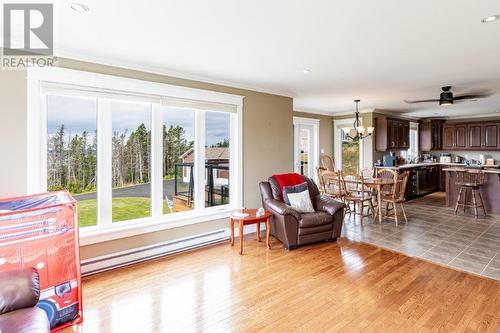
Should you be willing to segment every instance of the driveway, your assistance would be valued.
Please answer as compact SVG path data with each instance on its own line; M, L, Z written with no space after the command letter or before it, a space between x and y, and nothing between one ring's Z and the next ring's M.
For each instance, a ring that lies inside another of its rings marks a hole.
M113 197L150 197L151 188L150 183L145 183L147 184L142 184L120 188L113 189L112 191ZM174 184L175 180L163 180L163 196L168 195L171 199L174 195ZM77 200L83 200L96 199L97 195L95 192L76 195L72 196Z

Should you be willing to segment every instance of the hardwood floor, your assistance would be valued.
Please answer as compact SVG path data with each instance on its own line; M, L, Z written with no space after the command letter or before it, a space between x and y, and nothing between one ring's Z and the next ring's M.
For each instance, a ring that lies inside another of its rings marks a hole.
M237 248L225 243L198 250L91 276L84 279L84 324L80 327L68 328L64 332L203 332L284 332L291 331L314 332L429 332L433 331L454 332L495 332L500 325L500 282L490 279L472 275L362 243L341 239L336 243L321 243L286 252L277 240L272 239L273 248L267 251L264 244L252 239L245 240L245 255L239 256Z

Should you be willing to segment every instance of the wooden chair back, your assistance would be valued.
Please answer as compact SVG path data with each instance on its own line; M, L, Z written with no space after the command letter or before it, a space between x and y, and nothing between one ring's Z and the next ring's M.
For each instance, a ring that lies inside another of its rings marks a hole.
M326 190L325 188L325 184L323 178L323 173L327 170L322 167L317 167L316 170L319 184L319 188L320 194L325 194Z
M335 171L335 162L332 156L326 155L325 156L324 154L320 156L320 167L321 167L329 171Z
M347 174L341 173L343 185L345 189L346 195L354 195L362 199L369 197L365 190L364 177L360 174Z
M341 177L340 172L324 170L322 173L322 181L324 185L325 190L325 194L336 198L340 198L346 194L345 188L343 185Z
M392 169L378 169L377 172L377 178L389 179L393 179L395 184L397 182L398 172ZM381 189L382 193L389 194L391 194L393 190L393 185L385 185L381 187Z
M485 177L485 173L481 170L464 170L462 171L457 171L456 174L456 185L480 186L484 184Z
M360 174L365 178L370 178L374 177L374 168L363 168L360 170Z
M404 200L405 196L406 188L409 176L409 172L407 171L398 175L397 176L395 183L392 190L392 199L395 201L400 201Z

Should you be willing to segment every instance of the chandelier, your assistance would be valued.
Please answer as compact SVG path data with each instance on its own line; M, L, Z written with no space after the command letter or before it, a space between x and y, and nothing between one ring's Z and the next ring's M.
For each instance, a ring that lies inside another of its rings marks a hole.
M345 138L353 141L366 138L366 137L371 136L374 130L374 127L365 127L361 125L361 120L360 122L359 115L358 104L361 100L357 99L353 101L356 103L355 120L352 128L347 127L343 128L343 130L345 134Z

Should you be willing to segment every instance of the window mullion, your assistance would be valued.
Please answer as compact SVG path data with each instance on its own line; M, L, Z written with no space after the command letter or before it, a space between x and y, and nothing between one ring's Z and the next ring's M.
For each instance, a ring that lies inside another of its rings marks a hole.
M111 104L110 100L98 98L97 145L97 219L99 227L103 227L110 226L112 222L112 160L113 156L112 147L112 119Z
M195 115L195 144L194 175L194 192L195 210L200 211L204 209L205 205L205 135L205 111L200 110L196 110Z
M152 204L152 217L155 218L161 217L163 213L163 171L162 173L163 165L163 118L162 111L159 104L152 104L152 115L151 138L151 186L152 198L151 196Z
M233 208L237 208L240 206L239 187L238 180L241 176L241 170L237 167L238 165L239 158L238 154L239 150L238 131L238 118L236 114L230 114L230 145L229 178L229 196L230 200L229 203Z

